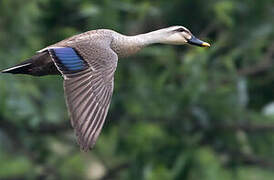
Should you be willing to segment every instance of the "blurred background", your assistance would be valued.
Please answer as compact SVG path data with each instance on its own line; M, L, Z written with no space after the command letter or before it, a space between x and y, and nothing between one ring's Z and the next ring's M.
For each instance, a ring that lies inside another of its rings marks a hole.
M94 29L107 28L129 35L142 33L174 25L183 25L190 29L197 37L211 43L211 49L187 46L153 45L143 50L135 56L125 59L120 59L115 78L115 89L110 110L105 125L94 149L87 153L81 152L71 127L63 95L62 78L56 76L36 77L35 76L0 74L0 180L28 180L35 179L58 180L62 179L107 180L129 179L134 180L231 180L270 180L274 179L274 49L274 0L251 1L247 0L159 0L155 1L143 0L68 0L64 1L56 0L0 0L0 69L6 68L32 56L37 50L75 34Z

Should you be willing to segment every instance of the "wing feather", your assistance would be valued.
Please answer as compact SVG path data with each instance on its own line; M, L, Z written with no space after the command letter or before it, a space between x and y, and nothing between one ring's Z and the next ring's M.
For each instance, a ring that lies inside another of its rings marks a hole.
M118 58L116 54L109 48L103 48L95 51L98 52L104 51L100 58L93 56L88 56L85 53L83 56L78 52L76 47L63 49L59 47L58 49L58 53L55 53L54 49L50 49L49 51L54 62L58 69L64 77L64 89L67 106L70 113L71 121L72 125L75 129L78 138L78 142L83 150L86 151L94 146L102 128L108 111L113 90L114 73L116 69ZM104 59L101 63L97 59ZM83 69L79 70L80 64Z

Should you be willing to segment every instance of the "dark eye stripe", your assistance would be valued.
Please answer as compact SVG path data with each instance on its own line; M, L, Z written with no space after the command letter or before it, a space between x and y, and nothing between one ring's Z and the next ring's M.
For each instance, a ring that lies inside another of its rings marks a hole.
M193 34L186 28L184 27L177 27L179 28L172 30L175 32L184 32L191 35Z
M187 29L182 27L183 28L179 28L174 31L179 32L184 32L190 34L192 33Z
M175 31L179 32L187 32L184 28L180 28Z

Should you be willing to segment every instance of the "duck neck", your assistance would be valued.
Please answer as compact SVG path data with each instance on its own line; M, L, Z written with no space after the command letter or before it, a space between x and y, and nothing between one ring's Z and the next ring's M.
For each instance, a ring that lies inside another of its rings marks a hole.
M145 46L157 43L163 43L163 44L165 43L165 39L164 38L166 34L166 32L162 30L157 30L155 31L154 31L147 33L134 36L130 36L137 39L138 39L140 43L144 46Z
M114 36L114 41L112 42L112 46L113 50L117 53L119 57L126 57L136 53L146 46L157 43L164 43L164 41L162 41L163 33L161 30L156 30L158 31L155 31L143 34L132 36L127 36L119 34Z

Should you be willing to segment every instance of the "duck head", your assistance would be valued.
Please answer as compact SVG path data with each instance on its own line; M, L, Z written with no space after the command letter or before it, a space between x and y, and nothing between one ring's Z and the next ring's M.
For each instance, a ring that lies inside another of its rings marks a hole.
M210 47L210 44L199 39L194 36L188 29L183 26L173 26L171 27L159 30L158 31L159 34L161 34L161 43L167 44L178 45L189 44L198 46L203 47Z

